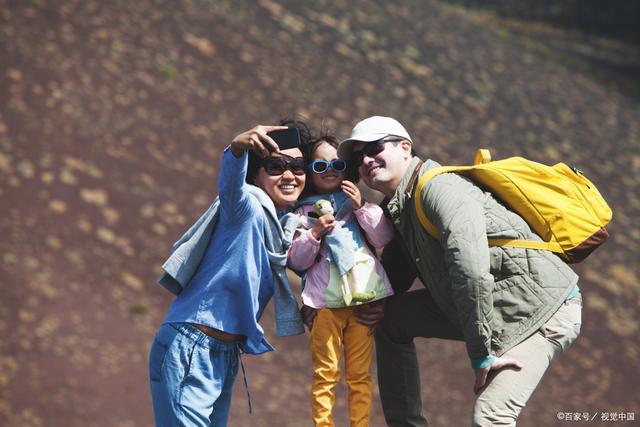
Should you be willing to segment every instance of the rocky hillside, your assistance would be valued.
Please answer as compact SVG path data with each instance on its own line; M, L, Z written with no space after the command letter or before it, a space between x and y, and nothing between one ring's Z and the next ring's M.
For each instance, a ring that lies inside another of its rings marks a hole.
M501 13L499 0L478 9L475 2L293 1L168 0L108 1L0 0L0 336L0 426L152 426L146 362L149 344L172 298L154 282L168 247L215 197L220 152L235 134L256 125L299 114L317 129L323 123L344 137L358 119L374 114L394 116L406 124L420 154L448 164L471 162L476 147L489 147L496 158L521 155L550 164L562 161L580 168L596 183L615 210L610 241L578 267L585 304L581 339L552 366L521 418L521 426L569 425L557 419L558 412L589 413L595 426L604 414L633 413L640 419L639 271L640 99L640 56L637 37L605 31L592 32L535 14ZM274 340L278 352L244 359L255 412L250 416L242 380L237 380L231 426L310 426L310 359L306 336ZM463 344L432 340L419 342L426 413L435 426L468 426L473 382ZM336 418L339 425L347 425L344 386L339 391ZM384 426L376 389L371 426ZM270 337L274 336L271 310L262 322Z

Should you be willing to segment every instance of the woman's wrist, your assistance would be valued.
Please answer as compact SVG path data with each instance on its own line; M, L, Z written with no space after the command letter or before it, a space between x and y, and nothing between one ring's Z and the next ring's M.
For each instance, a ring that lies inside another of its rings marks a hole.
M237 158L239 158L243 156L245 150L237 144L236 144L232 142L230 146L230 149L233 155Z

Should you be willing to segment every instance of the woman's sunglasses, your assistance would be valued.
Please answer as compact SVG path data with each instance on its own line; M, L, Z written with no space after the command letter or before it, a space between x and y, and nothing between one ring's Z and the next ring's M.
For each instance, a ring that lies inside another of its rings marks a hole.
M323 160L316 160L308 165L309 169L318 174L323 174L327 172L329 168L333 169L337 173L344 172L347 168L347 161L340 159L335 159L330 162Z
M365 156L374 157L381 153L385 149L384 144L388 142L399 142L403 139L387 139L383 138L378 140L367 143L361 150L353 151L352 156L355 165L360 166Z
M295 175L305 175L305 163L303 157L290 157L290 160L287 160L283 157L270 156L262 160L262 165L268 175L275 176L284 174L286 170L290 170Z

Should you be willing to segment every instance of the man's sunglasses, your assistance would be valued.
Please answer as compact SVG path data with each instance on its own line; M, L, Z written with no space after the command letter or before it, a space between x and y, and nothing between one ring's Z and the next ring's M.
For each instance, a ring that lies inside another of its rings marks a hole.
M385 139L386 137L381 139L367 143L361 150L353 151L352 156L355 165L360 166L362 163L365 156L374 157L381 153L385 149L384 144L388 142L399 142L403 140L397 138L391 139Z
M330 162L323 160L316 160L308 165L309 169L318 174L323 174L327 172L329 168L333 169L337 173L344 172L347 168L347 161L340 159L335 159Z
M286 170L290 170L295 175L305 175L305 163L303 157L289 157L290 160L287 160L283 157L270 156L262 160L262 165L268 175L275 176L284 174Z

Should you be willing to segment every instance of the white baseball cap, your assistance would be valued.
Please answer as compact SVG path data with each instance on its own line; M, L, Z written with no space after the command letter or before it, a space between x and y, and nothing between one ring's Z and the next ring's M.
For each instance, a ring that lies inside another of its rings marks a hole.
M337 152L339 157L346 160L350 160L353 149L353 145L357 142L372 142L390 136L397 136L406 139L412 143L412 139L404 127L396 120L390 117L378 116L373 116L365 119L356 124L353 128L350 137L342 141L339 145Z

